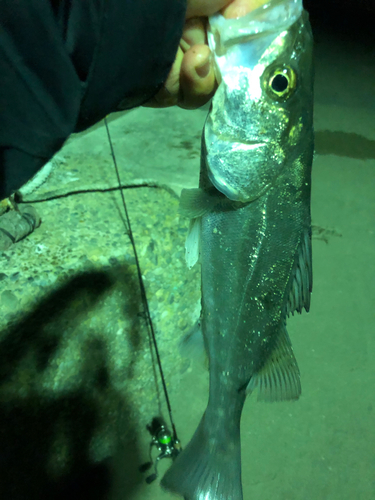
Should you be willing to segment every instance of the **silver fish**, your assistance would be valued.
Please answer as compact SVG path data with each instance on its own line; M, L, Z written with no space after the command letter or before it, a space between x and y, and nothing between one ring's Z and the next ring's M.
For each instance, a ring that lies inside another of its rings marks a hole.
M313 153L313 97L312 36L307 14L301 7L298 17L285 29L256 31L235 49L235 63L228 69L228 59L221 63L219 58L235 44L229 40L227 48L219 36L215 52L222 81L214 98L202 138L201 177L199 189L183 191L181 199L181 212L192 217L190 238L193 242L199 234L202 278L202 302L201 325L209 360L210 382L208 406L192 439L164 476L161 485L189 500L242 500L240 440L240 419L246 395L255 391L261 401L296 400L301 395L300 374L286 328L286 318L295 311L309 310L312 282L310 196ZM266 8L300 2L283 0L253 12L253 16L264 16Z

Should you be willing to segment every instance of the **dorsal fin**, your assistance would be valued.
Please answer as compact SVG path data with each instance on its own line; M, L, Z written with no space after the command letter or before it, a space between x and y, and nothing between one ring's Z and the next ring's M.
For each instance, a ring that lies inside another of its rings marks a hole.
M301 313L303 307L307 311L309 311L310 305L310 299L312 288L312 263L311 240L311 231L306 230L303 235L296 257L293 273L293 278L290 286L290 290L286 310L287 315L294 314L294 311Z

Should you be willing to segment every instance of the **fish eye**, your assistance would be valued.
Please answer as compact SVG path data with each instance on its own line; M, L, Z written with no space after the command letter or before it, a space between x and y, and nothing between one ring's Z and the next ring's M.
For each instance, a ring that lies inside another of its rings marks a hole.
M272 79L270 83L270 85L273 91L277 93L282 93L287 90L289 82L288 78L282 73L280 73L275 75Z
M264 72L262 77L263 81L263 86L269 96L274 100L280 100L284 101L292 95L296 88L297 82L296 72L290 67L286 65L270 65Z

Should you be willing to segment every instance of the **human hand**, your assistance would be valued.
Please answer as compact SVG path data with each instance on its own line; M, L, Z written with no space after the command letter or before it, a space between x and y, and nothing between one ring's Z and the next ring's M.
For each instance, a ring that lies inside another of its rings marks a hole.
M144 105L150 107L166 107L177 105L186 109L195 109L205 104L213 95L217 87L212 57L207 42L206 26L208 16L220 11L224 17L229 18L241 17L266 2L266 0L188 0L185 25L180 43L173 66L163 86L157 94Z

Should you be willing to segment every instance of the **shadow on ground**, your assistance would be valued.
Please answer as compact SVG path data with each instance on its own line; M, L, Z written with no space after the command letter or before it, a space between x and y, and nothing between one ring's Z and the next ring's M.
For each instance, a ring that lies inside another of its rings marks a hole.
M106 344L99 332L91 331L85 337L85 344L80 350L80 377L71 384L72 390L55 390L48 373L57 374L60 362L59 353L67 335L74 335L74 329L64 331L64 323L79 324L119 279L123 279L124 297L130 297L122 314L132 315L130 336L133 349L130 365L136 355L140 345L138 328L139 304L138 288L129 269L121 269L116 278L105 272L86 272L74 277L66 282L56 291L38 303L34 310L0 333L0 427L0 497L13 500L76 499L104 500L113 497L115 477L121 475L121 500L130 499L142 478L136 472L141 461L136 435L136 430L127 401L111 384L108 366L108 354ZM113 427L110 431L116 448L106 459L95 463L89 455L93 437L107 425ZM118 416L113 419L106 419L113 412ZM65 319L69 310L69 321ZM76 353L72 351L73 361Z

